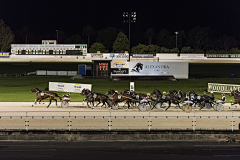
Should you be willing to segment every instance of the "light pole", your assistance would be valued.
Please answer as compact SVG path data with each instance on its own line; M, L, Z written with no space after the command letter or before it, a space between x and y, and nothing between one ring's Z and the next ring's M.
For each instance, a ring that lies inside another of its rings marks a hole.
M58 30L56 30L57 34L57 45L58 43Z
M178 32L175 32L176 36L176 49L177 47L177 36Z
M130 55L131 51L130 48L131 50L130 43L130 23L136 23L136 12L123 12L123 23L129 23L129 57L128 61L130 61Z

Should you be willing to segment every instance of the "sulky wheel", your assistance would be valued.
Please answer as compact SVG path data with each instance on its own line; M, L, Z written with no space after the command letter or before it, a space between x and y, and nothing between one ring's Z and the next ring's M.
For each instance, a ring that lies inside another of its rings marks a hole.
M157 109L162 110L164 109L164 105L163 107L162 103L157 103L155 106Z
M224 107L222 103L219 103L218 105L217 103L216 110L220 112L224 110Z
M192 111L192 106L188 105L186 105L182 108L185 109L182 111Z
M205 106L207 109L211 109L211 104L209 103L205 103Z
M61 104L62 109L63 108L67 108L68 106L68 102L66 101L62 101Z
M113 110L118 110L118 104L113 104L112 107Z
M139 103L138 107L140 111L146 111L147 107L145 103Z

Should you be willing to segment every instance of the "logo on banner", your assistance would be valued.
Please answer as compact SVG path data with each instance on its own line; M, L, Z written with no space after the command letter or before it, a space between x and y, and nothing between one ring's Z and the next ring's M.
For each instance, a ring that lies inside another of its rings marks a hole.
M115 56L117 57L115 58L128 58L128 54L119 54Z
M111 70L112 74L129 74L129 69L127 68L112 68Z
M62 83L58 83L57 86L57 90L59 91L63 91L65 89L65 85Z
M79 84L75 84L73 88L73 91L76 92L81 92L81 88L83 87Z
M139 62L139 63L136 64L131 71L131 72L135 72L140 73L140 72L143 68L143 64Z
M113 64L113 68L126 68L127 67L127 63L121 62L116 62L114 63Z

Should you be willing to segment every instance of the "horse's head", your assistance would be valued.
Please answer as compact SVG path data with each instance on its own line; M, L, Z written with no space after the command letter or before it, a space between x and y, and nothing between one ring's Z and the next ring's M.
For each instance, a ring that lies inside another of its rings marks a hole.
M109 89L107 93L105 94L108 95L112 95L116 93L113 89Z
M238 91L236 90L235 91L231 91L231 93L229 94L230 98L231 96L235 96L236 95Z
M156 89L152 91L154 92L151 93L151 97L153 95L162 95L160 91Z
M130 94L130 91L127 89L126 89L121 93L126 94Z
M85 95L85 88L83 88L80 94L83 95Z
M30 91L30 93L36 92L37 93L41 91L37 88L32 88Z

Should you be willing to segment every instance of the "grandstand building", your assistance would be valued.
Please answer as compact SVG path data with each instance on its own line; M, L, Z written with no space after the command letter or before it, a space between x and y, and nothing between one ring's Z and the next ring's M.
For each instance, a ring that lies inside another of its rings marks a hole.
M42 40L42 44L11 44L11 54L14 55L86 55L87 53L87 44L57 44L56 40Z

